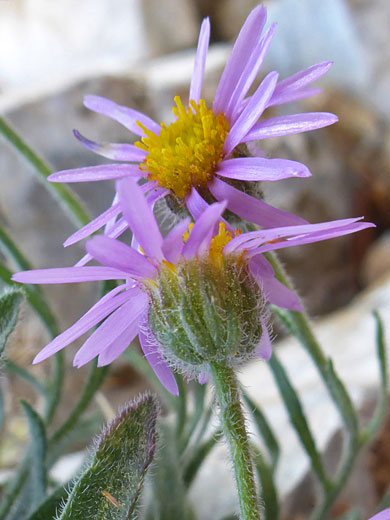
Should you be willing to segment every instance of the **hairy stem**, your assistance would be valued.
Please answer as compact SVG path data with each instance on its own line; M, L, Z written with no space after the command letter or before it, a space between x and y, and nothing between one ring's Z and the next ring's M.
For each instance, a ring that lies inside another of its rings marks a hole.
M259 501L257 495L252 459L245 424L238 384L232 368L222 363L211 363L210 366L215 386L217 398L220 408L220 417L224 434L228 442L232 458L239 499L240 511L240 520L259 520L260 516Z

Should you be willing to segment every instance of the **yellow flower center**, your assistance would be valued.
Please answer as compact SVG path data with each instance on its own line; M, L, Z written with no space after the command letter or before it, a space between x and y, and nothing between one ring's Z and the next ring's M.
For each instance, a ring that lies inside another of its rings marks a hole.
M209 251L209 260L213 265L218 267L222 267L223 261L223 249L225 245L235 237L241 234L243 232L239 229L235 229L234 233L233 233L226 229L226 226L224 222L219 223L218 233L213 236L210 242ZM185 243L187 241L191 233L194 223L189 223L188 230L183 233L183 239Z
M192 186L203 189L212 178L218 163L223 157L223 145L229 130L229 123L223 113L215 115L213 111L207 107L204 99L200 99L198 103L191 99L189 108L184 107L179 96L175 96L176 107L172 109L177 118L174 122L168 125L161 123L161 131L158 135L145 127L142 123L138 123L147 135L134 144L148 153L140 165L140 169L148 172L148 178L156 181L162 186L173 191L175 195L182 198L190 192Z
M226 230L225 222L219 222L219 228L218 233L212 237L210 244L209 251L209 256L210 260L214 265L218 267L222 267L223 263L223 250L224 246L236 236L242 233L242 231L238 229L235 230L234 235L228 230Z

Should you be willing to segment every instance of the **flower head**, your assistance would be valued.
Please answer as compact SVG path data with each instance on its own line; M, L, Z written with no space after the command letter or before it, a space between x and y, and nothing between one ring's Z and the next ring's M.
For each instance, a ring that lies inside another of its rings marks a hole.
M133 247L104 235L96 236L86 243L87 252L102 265L48 269L21 272L14 275L13 280L26 283L65 283L111 279L124 281L98 301L89 311L72 326L49 343L36 357L34 362L38 362L52 355L100 323L76 354L74 364L79 367L98 355L98 365L109 364L125 350L137 334L146 357L162 382L172 392L177 394L177 385L169 366L179 367L189 378L197 375L203 381L208 361L222 358L231 363L238 363L256 353L267 360L271 354L271 345L264 310L265 303L270 302L289 309L301 310L301 305L295 294L276 279L272 267L262 254L267 251L327 239L373 226L356 218L323 223L281 227L244 233L235 230L221 218L227 202L212 203L190 227L190 218L182 220L164 238L161 234L157 222L140 186L133 179L118 180L118 202L127 224L134 231Z
M176 120L169 124L159 124L139 112L99 96L85 96L85 104L87 108L116 120L140 138L135 144L119 143L98 143L85 138L77 130L74 135L88 148L101 155L117 161L124 161L132 164L115 163L58 172L50 176L50 180L58 182L79 182L128 177L148 179L144 189L152 204L161 197L179 198L179 207L185 205L195 219L201 214L205 203L226 200L228 209L241 218L265 227L292 225L306 223L301 218L268 205L247 193L252 181L274 181L290 177L306 177L311 174L305 165L292 160L261 157L248 157L241 147L255 140L311 130L332 124L338 119L330 113L306 113L264 118L263 113L269 107L286 103L317 93L318 89L307 87L330 68L331 62L320 63L280 81L275 71L268 74L252 94L248 93L260 69L275 31L275 23L262 35L266 19L266 9L260 4L250 13L241 30L221 77L212 106L207 105L201 93L210 33L209 19L205 19L201 27L187 106L176 96L173 111ZM67 246L92 233L120 214L120 205L114 204L111 208L65 242ZM118 236L123 230L123 221L118 221L111 229L111 236Z

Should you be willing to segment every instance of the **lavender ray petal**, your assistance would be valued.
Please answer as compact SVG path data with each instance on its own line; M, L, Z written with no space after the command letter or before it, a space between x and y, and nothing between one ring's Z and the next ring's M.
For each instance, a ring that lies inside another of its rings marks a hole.
M311 113L295 114L290 115L274 117L260 122L253 126L252 128L245 137L245 141L249 141L304 132L313 130L328 126L338 121L338 119L336 115L330 113L318 112Z
M296 90L285 89L287 90L281 92L278 96L273 96L269 102L267 108L273 106L281 105L287 103L293 102L298 100L314 96L322 92L322 88L308 87L304 87Z
M123 214L137 240L147 255L160 261L163 257L161 248L162 244L162 237L153 213L144 196L139 186L131 179L127 179L117 183L117 190Z
M203 213L209 205L193 186L190 193L186 198L186 202L187 208L190 212L194 220L198 220ZM225 224L225 228L234 234L235 230L225 219L221 217L221 221ZM224 199L224 197L220 197L216 202L222 202Z
M274 270L272 266L268 260L262 255L259 255L252 257L248 264L250 272L252 273L255 278L274 277Z
M272 345L270 336L268 330L267 326L264 319L260 318L261 323L262 327L262 335L259 343L256 348L255 353L260 357L266 360L269 360L272 354Z
M256 44L262 31L266 21L266 10L261 4L253 9L247 18L242 27L234 45L231 53L220 79L213 105L213 109L215 113L225 112L227 106L235 85L244 70L248 55Z
M129 347L131 343L137 335L139 331L141 312L120 335L106 348L99 354L97 365L100 367L105 366L113 362L116 358L120 356L124 350Z
M223 202L215 203L209 206L195 223L192 229L188 239L183 248L183 256L186 258L190 258L203 253L204 251L209 245L214 229L215 225L221 217L226 207L226 203L224 200Z
M185 198L187 208L191 214L195 221L201 216L201 214L205 211L209 205L198 192L193 186L190 192Z
M74 366L80 367L88 362L110 345L129 327L133 325L134 321L138 322L141 314L147 306L148 298L146 294L142 293L138 293L135 297L126 302L118 309L109 316L89 337L75 355L73 362Z
M143 331L141 326L139 336L140 344L146 358L156 375L162 384L168 391L174 395L179 395L178 387L174 376L162 355L158 350L159 346L156 344L152 344L148 336Z
M209 184L209 190L217 200L226 200L228 209L250 222L269 228L288 225L306 224L307 221L287 211L281 210L270 205L243 192L224 182L216 177Z
M147 278L153 278L156 273L156 269L148 259L134 249L119 241L102 235L91 238L86 244L86 248L89 254L101 263L128 273L132 276Z
M97 181L122 178L127 177L133 177L138 178L143 177L143 174L137 165L127 164L118 164L114 163L112 164L106 164L59 171L48 176L47 179L52 182L82 182Z
M271 102L275 105L274 99L288 91L297 90L307 86L308 85L313 82L329 70L333 63L330 61L325 61L316 64L308 68L302 70L290 76L279 82L275 89Z
M145 135L141 127L136 123L139 121L146 127L159 135L160 130L160 126L150 118L142 113L128 107L120 105L104 97L93 95L88 95L84 97L84 105L88 108L93 111L107 116L121 124L129 130L137 135L143 136Z
M242 158L227 159L220 162L218 166L217 174L223 177L242 180L255 181L263 180L266 181L275 181L291 177L308 177L312 175L305 165L299 162L282 159L270 159L258 157L246 157Z
M225 112L229 120L230 120L234 123L239 113L237 110L250 88L256 76L262 65L272 39L276 28L276 24L272 24L248 57L244 70L241 76L238 80L231 95L228 106Z
M127 287L123 285L114 289L108 293L100 300L85 314L69 328L55 338L38 353L33 360L33 364L38 363L51 356L68 345L75 340L84 334L130 298L131 296L128 291L118 295L116 295Z
M300 312L304 310L303 306L296 294L291 290L279 281L274 277L261 277L257 278L259 285L261 285L264 292L267 300L271 303L284 308Z
M117 221L119 216L120 215L115 215L105 224L104 228L104 232L106 235ZM116 206L114 205L119 204L119 198L117 193L115 192L111 205L112 206Z
M265 252L282 248L311 243L338 237L348 234L354 233L371 227L375 227L375 224L362 222L340 228L336 230L320 231L303 237L301 236L292 238L280 243L267 244L259 248L259 252Z
M87 148L97 154L110 159L118 161L142 162L146 155L146 151L131 144L127 143L120 143L98 142L90 140L85 137L77 130L73 130L75 137Z
M128 227L127 222L122 218L117 220L117 215L108 222L107 223L104 230L104 234L112 238L118 238ZM160 192L155 193L155 189L157 185L157 181L148 181L143 184L140 187L143 192L148 194L146 196L148 201L150 201L151 205L162 196ZM119 198L117 193L115 193L113 205L119 203Z
M86 265L89 262L93 260L93 257L88 253L87 253L74 264L74 267L82 267Z
M327 234L326 238L330 238L335 237L370 227L376 227L371 222L359 222L364 217L359 217L305 225L289 226L262 230L246 233L232 239L224 248L224 252L228 253L240 249L244 249L253 250L254 255L268 250L282 248L315 241L325 239L323 233Z
M178 260L181 254L184 245L183 234L188 228L191 219L188 217L178 223L166 236L163 241L162 250L165 257L169 262L174 263Z
M39 269L19 272L14 274L12 278L15 281L23 283L38 284L43 283L47 284L68 283L72 283L88 281L125 279L129 278L129 274L119 270L104 266L87 266L83 267L71 267L59 268Z
M368 519L369 520L390 520L390 508L386 508Z
M204 73L207 54L210 36L210 23L209 18L205 18L202 23L198 43L195 59L189 94L189 99L193 100L197 103L199 102Z
M85 238L101 228L110 220L118 216L121 211L120 207L118 203L116 203L86 225L81 228L74 233L63 243L64 247L71 245Z
M223 152L227 157L239 143L243 141L247 133L248 133L264 111L273 92L277 81L278 75L276 72L270 72L264 79L250 99L246 106L234 123L227 136L223 146Z
M153 208L155 203L162 198L163 198L171 192L167 189L160 186L156 187L152 188L146 196L146 200L149 205Z

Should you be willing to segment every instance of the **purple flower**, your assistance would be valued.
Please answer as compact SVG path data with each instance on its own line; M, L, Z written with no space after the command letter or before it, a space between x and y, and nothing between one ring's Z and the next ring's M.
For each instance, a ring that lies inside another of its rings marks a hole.
M177 385L162 349L150 331L150 313L151 293L159 288L162 272L174 275L185 264L197 265L207 260L218 277L218 268L227 260L256 285L256 290L262 294L262 306L267 301L288 309L301 310L301 305L296 295L276 279L272 267L263 255L266 251L323 240L354 232L373 226L356 218L323 223L281 227L244 233L235 231L220 218L226 207L225 201L208 205L188 231L190 218L180 221L163 239L152 210L145 198L141 187L132 179L124 179L117 182L118 202L127 224L133 231L133 247L104 235L95 236L86 243L87 252L102 265L60 268L26 271L15 274L13 280L25 283L67 283L100 280L124 280L121 284L103 297L82 317L72 326L49 343L35 358L35 363L45 359L66 346L100 323L75 355L74 365L80 367L98 355L99 366L109 364L125 350L138 334L144 354L163 384L173 393L177 393ZM261 338L254 351L267 360L271 354L271 344L264 316L260 308ZM197 374L200 380L205 380L205 373L202 366Z
M125 143L98 143L85 138L77 130L74 135L89 149L108 158L133 164L115 163L56 172L48 180L59 182L80 182L122 178L147 179L143 187L150 203L168 195L174 195L184 200L191 214L195 217L199 214L197 204L200 198L227 202L227 208L240 217L261 226L272 227L307 223L303 219L251 197L231 184L255 181L274 181L290 177L307 177L311 174L305 165L291 160L261 157L247 157L241 146L253 141L321 128L337 121L337 117L329 113L300 113L266 118L262 117L266 108L297 100L317 93L319 89L307 86L328 70L332 63L322 62L280 81L276 71L267 75L252 95L248 93L260 69L275 31L276 24L272 24L262 36L267 10L260 4L250 13L241 30L221 77L212 107L207 107L201 93L211 25L207 18L202 23L189 93L189 104L185 107L179 97L175 97L175 121L168 125L158 124L146 115L102 97L90 95L85 97L85 106L122 124L141 139L133 145ZM122 212L115 200L108 210L69 238L64 245L69 245L89 235L109 222L113 222L108 235L116 238L124 231L125 225L123 218L113 221Z
M386 508L386 509L376 514L372 517L371 516L369 520L390 520L390 508Z

